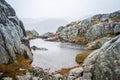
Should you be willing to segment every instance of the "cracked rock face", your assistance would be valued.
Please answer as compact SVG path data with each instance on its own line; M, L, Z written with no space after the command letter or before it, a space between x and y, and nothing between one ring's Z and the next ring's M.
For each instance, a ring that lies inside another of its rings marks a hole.
M0 0L0 64L3 63L7 64L15 59L17 58L15 57L19 54L22 55L26 58L28 58L32 60L32 52L31 54L29 47L28 49L29 45L30 44L26 45L25 46L25 42L22 42L26 35L24 27L22 22L18 19L14 10L5 0Z
M84 69L83 74L83 79L90 80L119 80L120 78L120 35L118 35L118 36L104 44L101 48L95 51L88 56L85 60L83 66L84 66L83 69Z

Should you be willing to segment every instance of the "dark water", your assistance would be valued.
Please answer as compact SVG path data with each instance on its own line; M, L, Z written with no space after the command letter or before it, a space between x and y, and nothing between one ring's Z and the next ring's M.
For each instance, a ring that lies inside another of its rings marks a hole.
M50 42L44 41L40 39L34 39L36 40L31 40L30 42L31 46L35 45L35 46L43 48L47 48L48 50L49 51L45 51L39 50L33 51L34 57L33 55L34 59L32 65L35 66L39 66L45 69L51 68L50 69L52 70L50 71L60 70L62 68L67 68L75 66L77 66L77 63L75 61L75 56L79 53L84 51L84 47L78 44L70 43L53 42Z

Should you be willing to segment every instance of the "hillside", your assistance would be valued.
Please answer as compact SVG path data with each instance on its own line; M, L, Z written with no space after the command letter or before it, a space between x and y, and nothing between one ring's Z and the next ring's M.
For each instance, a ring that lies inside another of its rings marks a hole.
M63 26L59 27L57 31L56 32L57 35L60 40L71 42L75 42L88 43L93 41L97 39L99 39L105 37L112 37L118 35L119 35L120 31L120 11L117 11L112 13L106 14L98 14L93 16L86 19L85 19L78 21L72 22L68 24L65 26Z

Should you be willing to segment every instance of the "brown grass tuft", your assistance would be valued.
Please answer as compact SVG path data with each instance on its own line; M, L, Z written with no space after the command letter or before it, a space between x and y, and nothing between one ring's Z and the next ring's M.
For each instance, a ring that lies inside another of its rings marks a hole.
M67 68L63 68L60 70L60 74L64 75L69 73L69 71L75 68L81 67L79 66L73 66L75 67Z
M97 24L101 21L99 19L95 19L92 21L93 25Z
M76 42L84 42L85 41L85 37L77 37L77 38L73 40Z
M120 22L120 19L114 19L113 17L112 21L115 22Z
M11 77L15 78L16 75L23 75L27 72L25 71L28 70L32 71L32 66L30 64L31 60L30 59L26 59L21 55L17 55L16 59L11 63L7 64L0 64L0 72L1 72L4 74L1 76L6 77ZM21 71L20 68L25 69Z
M86 51L88 52L81 53L76 56L76 62L79 64L83 63L84 59L91 53L94 51Z

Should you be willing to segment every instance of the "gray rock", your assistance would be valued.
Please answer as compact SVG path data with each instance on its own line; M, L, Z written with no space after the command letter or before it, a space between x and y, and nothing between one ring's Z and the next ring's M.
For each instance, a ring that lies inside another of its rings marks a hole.
M120 23L112 22L110 23L101 23L94 25L89 29L85 35L87 43L88 42L90 42L96 39L102 38L103 37L107 35L108 34L113 35L120 32L120 30L118 29L116 31L116 27L115 26L117 26L117 28L118 28L120 27Z
M110 14L110 18L119 19L120 19L120 10L119 10L117 11L116 11Z
M77 28L70 26L71 27L67 27L62 30L59 36L60 38L64 40L69 40L67 39L71 40L76 38L78 34L78 28Z
M27 37L31 39L37 38L39 35L39 33L37 31L33 30L29 31L31 30L27 30L26 33Z
M60 74L56 74L52 76L55 78L53 79L58 80L63 80L63 76Z
M1 79L3 80L14 80L10 77L5 77L3 78Z
M97 49L101 47L103 45L105 45L103 44L110 40L112 39L110 38L105 37L103 38L102 38L96 41L94 41L90 43L89 43L87 48L89 49L93 49L91 50L96 49Z
M116 24L115 26L114 24L114 33L118 35L119 33L120 35L120 24Z
M50 36L54 34L52 33L48 32L42 35L40 35L41 38L46 39L50 37L52 37Z
M76 68L71 70L70 69L69 76L73 76L78 77L82 75L83 69L82 67L78 67L80 68Z
M84 69L83 78L87 80L119 80L120 78L120 65L119 67L120 63L120 35L111 40L107 42L99 49L90 54L85 60L83 66Z
M47 51L49 49L45 48L40 48L36 46L32 46L31 49L36 50L40 50Z
M26 36L26 35L23 23L18 19L14 10L5 0L0 0L0 64L9 64L10 62L12 63L16 58L18 54L22 55L23 57L31 60L32 62L32 54L29 47L29 41L25 42L23 41Z
M106 36L107 35L116 35L120 34L120 20L119 15L120 17L120 11L118 11L108 14L99 14L83 20L79 21L73 22L63 27L59 27L57 32L59 32L58 38L59 38L66 41L75 41L75 39L79 39L77 38L82 39L79 41L86 43L88 43L96 39L98 39Z
M32 77L32 80L40 80L40 78L38 77ZM41 78L41 80L42 80L42 79Z
M33 73L31 73L27 71L26 70L26 74L22 76L18 76L20 75L16 76L16 79L18 80L32 80L33 75L31 74Z
M57 30L56 32L59 33L65 28L64 26L60 26Z

